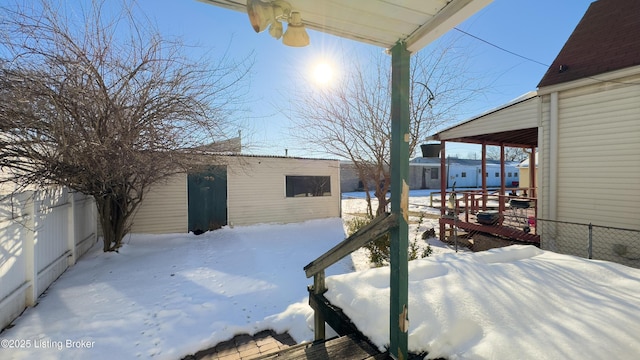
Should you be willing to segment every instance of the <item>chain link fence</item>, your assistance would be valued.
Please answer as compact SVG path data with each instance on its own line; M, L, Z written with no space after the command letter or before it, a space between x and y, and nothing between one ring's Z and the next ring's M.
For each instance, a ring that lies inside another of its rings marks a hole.
M595 225L541 219L537 219L537 232L541 237L541 248L546 250L593 259L610 261L633 267L640 268L640 231L636 230Z

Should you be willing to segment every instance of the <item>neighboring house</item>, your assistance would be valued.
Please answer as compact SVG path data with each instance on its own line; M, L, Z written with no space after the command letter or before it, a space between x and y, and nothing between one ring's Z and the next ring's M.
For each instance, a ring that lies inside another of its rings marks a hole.
M353 162L345 160L341 160L340 163L340 183L341 191L344 192L363 191L363 184L359 177L358 172ZM371 189L373 189L374 184L371 184Z
M538 90L498 109L438 133L431 140L450 141L521 147L538 151L538 174L529 176L532 188L537 188L538 219L640 230L640 35L640 0L600 0L593 2L538 85ZM616 245L601 249L603 259L621 260L616 251ZM586 248L585 236L581 236L575 246Z
M530 186L530 171L529 167L530 159L527 159L518 164L518 170L520 173L521 178L519 186L523 188L529 188ZM536 152L535 159L535 165L537 171L538 165L538 155Z
M566 221L584 222L640 230L640 35L640 0L600 0L592 3L584 16L538 85L538 94L542 112L539 150L540 158L541 217Z
M455 185L456 188L477 188L482 186L482 179L481 160L450 158L446 158L445 174L447 181L447 187L449 188ZM422 157L413 159L410 164L410 176L409 174L410 186L413 189L436 189L440 188L440 167L441 163L439 158L426 158ZM496 160L487 160L485 175L488 187L495 188L501 186L501 175L500 162ZM519 178L518 162L507 162L505 168L505 180L507 187L513 187L517 185Z
M447 160L445 173L448 180L447 187L453 187L455 182L456 188L477 188L482 186L481 167L481 160L451 158ZM439 189L441 183L440 158L419 157L411 160L409 169L408 182L410 189ZM341 169L341 188L343 192L362 191L363 187L354 165L350 162L344 161L340 163ZM487 186L493 188L500 187L501 179L500 162L495 160L487 160L487 169L485 175L487 179ZM516 187L519 180L518 162L510 162L506 164L505 179L508 187ZM373 184L370 184L370 190L373 190Z
M132 233L165 233L195 231L204 231L226 225L247 225L261 223L287 223L340 216L340 161L286 157L238 155L215 156L215 163L203 164L201 171L190 174L178 174L168 181L149 190L133 220Z

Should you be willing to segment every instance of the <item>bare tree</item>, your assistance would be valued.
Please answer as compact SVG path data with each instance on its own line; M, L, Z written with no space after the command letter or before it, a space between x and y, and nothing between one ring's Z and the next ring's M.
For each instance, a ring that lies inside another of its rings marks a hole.
M327 153L353 161L367 196L367 202L372 216L369 188L373 187L378 203L376 214L382 214L390 200L386 197L390 186L390 146L391 138L390 97L390 57L380 54L370 56L373 61L369 66L357 63L345 70L346 74L341 83L333 87L296 92L293 96L296 107L287 112L294 125L292 131L295 136ZM411 57L410 92L410 153L414 153L416 146L438 127L455 119L457 108L480 91L475 81L465 75L465 57L453 50L453 45L434 49L431 53L417 53Z
M115 251L130 228L131 218L151 185L161 182L177 172L185 171L194 152L187 150L224 138L230 115L239 103L238 85L250 67L246 63L236 64L223 57L219 60L187 58L184 44L177 40L162 38L149 20L136 15L135 4L126 2L115 4L110 1L92 1L87 8L66 9L49 1L27 2L1 7L0 19L0 170L4 175L3 180L20 185L62 185L91 196L95 199L104 235L104 251Z
M517 161L519 162L527 159L531 151L527 149L523 148L505 147L504 149L505 157L505 161ZM501 158L500 151L500 147L494 146L488 146L487 149L487 159L499 160Z

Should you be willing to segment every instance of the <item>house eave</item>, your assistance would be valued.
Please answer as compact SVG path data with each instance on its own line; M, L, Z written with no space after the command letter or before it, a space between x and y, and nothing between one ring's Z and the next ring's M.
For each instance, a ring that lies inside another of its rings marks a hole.
M538 95L542 96L549 94L592 85L600 83L607 83L607 82L624 84L624 82L619 79L623 78L640 75L640 66L634 66L623 69L613 71L577 80L542 87L537 90ZM638 85L638 82L628 83Z

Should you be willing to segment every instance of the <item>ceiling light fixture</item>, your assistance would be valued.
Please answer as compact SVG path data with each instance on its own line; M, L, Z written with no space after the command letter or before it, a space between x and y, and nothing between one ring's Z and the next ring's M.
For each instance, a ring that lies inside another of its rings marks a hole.
M309 37L303 24L300 13L292 11L291 5L287 2L282 0L275 0L267 2L260 0L247 0L247 13L253 29L258 33L263 31L269 28L269 34L273 37L277 39L283 38L283 44L290 46L302 47L309 44ZM287 31L283 34L283 26L281 21L288 22Z
M310 41L309 37L303 24L302 23L301 16L299 12L292 12L290 19L289 24L286 31L283 36L283 44L294 47L303 47L309 45Z
M273 37L277 39L280 39L283 35L283 24L278 21L274 21L269 28L269 34Z

